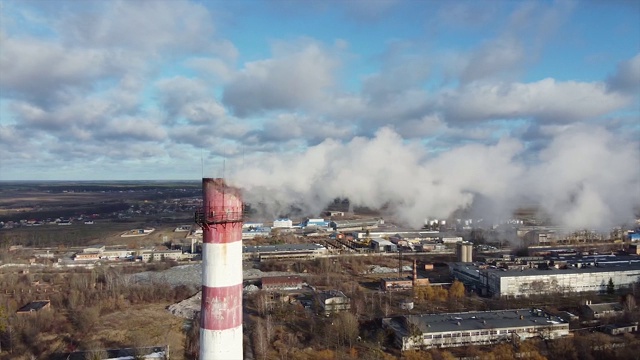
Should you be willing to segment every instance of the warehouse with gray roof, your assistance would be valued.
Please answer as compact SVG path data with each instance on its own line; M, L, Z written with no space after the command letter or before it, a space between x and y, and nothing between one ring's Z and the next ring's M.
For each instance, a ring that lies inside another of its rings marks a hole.
M537 337L544 339L552 339L569 335L569 324L560 318L551 315L540 309L515 309L509 310L435 314L409 315L383 319L383 326L394 333L395 344L403 351L421 348L469 346L470 345L488 345L517 339L522 340Z

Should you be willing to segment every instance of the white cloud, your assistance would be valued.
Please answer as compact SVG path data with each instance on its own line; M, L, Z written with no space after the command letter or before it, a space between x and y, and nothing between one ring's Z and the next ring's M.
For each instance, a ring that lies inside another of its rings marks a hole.
M213 77L214 79L218 79L222 82L225 83L232 79L233 73L232 65L222 59L218 58L213 58L198 57L187 60L186 65L198 71L206 76Z
M5 37L0 39L3 45L0 55L0 66L3 74L0 78L0 87L6 96L13 96L35 101L41 103L49 103L55 100L64 100L64 94L75 88L86 89L91 88L93 82L97 80L123 74L132 63L128 62L117 54L91 48L66 48L59 43L31 38L15 38Z
M459 76L462 83L467 83L482 79L490 78L501 75L511 73L515 70L522 68L526 61L525 50L522 43L515 38L511 37L504 37L486 42L469 55L466 65Z
M195 123L211 123L220 118L226 115L226 109L219 103L215 99L213 91L206 83L200 80L179 76L174 78L164 79L157 82L156 86L158 90L160 103L166 110L168 114L167 123L175 123L181 118L185 118Z
M90 47L112 48L145 53L152 56L167 50L197 52L207 53L214 50L215 41L211 41L214 34L214 29L211 15L205 6L192 2L179 0L168 3L161 1L131 1L118 0L102 3L84 12L78 13L63 17L58 26L58 30L70 44ZM231 49L230 56L234 56L236 49Z
M630 97L614 93L608 93L604 83L591 83L571 81L561 82L549 78L531 83L513 83L471 84L457 91L446 91L440 97L440 105L450 122L493 119L524 118L531 117L549 122L567 123L579 120L594 118L620 108L629 103Z
M302 140L309 143L314 144L324 141L326 139L348 139L352 134L353 129L348 126L328 122L301 114L289 113L276 115L277 116L264 122L261 130L256 133L260 141L269 142L273 141L278 142L286 142L292 140Z
M96 132L97 137L113 138L127 141L131 140L142 141L155 141L162 140L167 137L167 133L165 129L161 127L159 122L151 119L138 118L134 117L121 117L113 120L107 123L105 127L102 131Z
M607 80L607 84L610 90L614 91L618 91L635 95L640 94L640 53L628 60L620 62L617 66L616 70Z
M402 97L406 92L422 87L430 75L431 67L430 60L428 55L413 52L412 49L417 48L416 44L408 42L394 41L388 45L386 50L382 55L383 59L380 71L374 74L367 76L362 82L362 93L373 102L386 102L396 97Z
M280 109L290 109L294 110L302 106L308 106L323 98L327 89L334 83L334 71L338 65L337 60L317 43L312 42L296 46L281 45L275 49L275 58L247 63L242 71L238 73L225 89L222 102L231 107L236 114L242 117L264 111Z

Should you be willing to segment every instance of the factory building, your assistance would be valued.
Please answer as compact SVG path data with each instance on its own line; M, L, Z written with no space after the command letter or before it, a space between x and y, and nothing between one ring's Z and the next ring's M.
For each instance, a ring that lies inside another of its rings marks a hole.
M307 219L301 223L301 227L303 228L308 227L318 227L325 228L329 226L329 222L321 218L309 218Z
M264 227L264 223L260 222L246 222L242 224L242 229L245 230L255 229Z
M558 317L554 317L539 309L517 309L513 310L434 314L409 315L383 319L383 327L394 333L395 343L402 351L423 348L434 348L476 345L490 345L505 341L520 340L537 337L544 339L553 339L569 335L569 324Z
M335 220L330 222L328 226L335 230L340 231L348 231L368 229L373 229L379 227L379 225L384 224L384 221L381 219L359 219L355 220Z
M524 234L522 238L525 245L528 246L548 246L554 243L559 239L555 231L551 230L533 230Z
M428 278L419 278L415 280L412 277L408 276L406 277L384 278L381 279L380 286L382 290L387 291L394 291L409 290L416 286L430 286L430 282Z
M397 250L397 245L388 240L383 239L379 238L381 239L372 239L370 245L371 243L371 248L375 250L377 252L396 252Z
M303 279L299 276L272 276L270 277L263 277L261 280L262 289L267 291L282 290L297 290L302 289L303 285Z
M628 264L600 264L596 266L562 269L549 268L545 269L527 268L523 266L519 269L511 270L477 266L465 263L454 263L449 265L453 276L479 290L484 294L499 297L524 297L532 295L577 292L601 292L605 291L610 278L616 289L628 287L640 280L640 264L634 263Z
M351 307L351 302L350 298L346 296L343 292L336 290L330 290L328 291L321 291L316 294L316 300L320 307L320 313L327 315L343 311L348 311Z
M260 260L279 259L283 258L290 259L312 259L324 255L328 253L328 249L322 245L318 244L279 244L277 245L251 246L243 246L243 258L246 259Z
M589 299L586 304L582 306L582 311L588 319L600 319L610 317L614 317L622 315L624 312L624 308L622 304L618 302L606 303L592 304Z
M281 218L283 219L278 219L274 220L272 228L292 228L293 226L293 221L287 218Z
M252 239L259 236L264 237L270 236L271 234L271 228L269 227L251 227L247 228L243 228L242 231L242 240L247 240Z
M411 229L403 230L394 229L394 231L376 231L378 230L370 231L354 231L353 234L354 238L363 239L368 237L373 238L401 238L405 240L420 241L438 241L441 237L441 233L438 231L414 230Z
M183 254L181 250L143 250L138 252L138 257L144 262L154 261L173 260L177 261L182 259Z
M445 244L454 244L463 242L463 238L461 237L443 236L441 238L441 242Z
M419 278L417 270L417 260L414 259L413 263L412 272L411 276L404 277L386 278L382 278L381 281L380 288L385 291L408 290L417 287L426 286L430 286L430 280L427 278Z

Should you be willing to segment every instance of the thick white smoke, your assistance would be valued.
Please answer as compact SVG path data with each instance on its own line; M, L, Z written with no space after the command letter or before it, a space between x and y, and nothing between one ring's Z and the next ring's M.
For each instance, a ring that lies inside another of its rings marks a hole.
M578 126L549 134L550 144L537 154L531 163L523 162L524 144L517 139L505 138L494 145L464 145L443 153L431 154L423 144L406 141L389 128L380 129L373 138L355 138L347 143L328 140L301 153L292 155L272 154L249 160L232 175L231 182L245 189L245 198L249 203L267 203L273 216L295 204L311 214L317 213L336 197L348 198L353 205L377 208L384 206L411 226L421 226L426 218L446 218L455 210L468 207L478 198L489 199L490 208L484 209L487 214L509 217L512 211L524 203L530 204L533 199L560 224L573 228L603 228L632 219L634 206L640 205L640 176L638 172L640 157L637 143L619 143L612 134L601 128L588 128Z

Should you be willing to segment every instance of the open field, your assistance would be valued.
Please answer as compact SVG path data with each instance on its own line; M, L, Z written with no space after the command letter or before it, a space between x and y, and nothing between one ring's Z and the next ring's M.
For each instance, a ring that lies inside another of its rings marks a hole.
M102 182L51 182L47 183L33 182L0 182L0 221L18 221L24 219L41 219L97 214L102 215L127 209L130 205L142 202L152 202L200 195L200 182L114 182L110 183Z
M93 330L90 339L107 347L128 343L138 346L170 345L170 359L183 359L183 348L185 335L183 331L183 319L173 315L166 310L168 304L137 305L103 316Z

